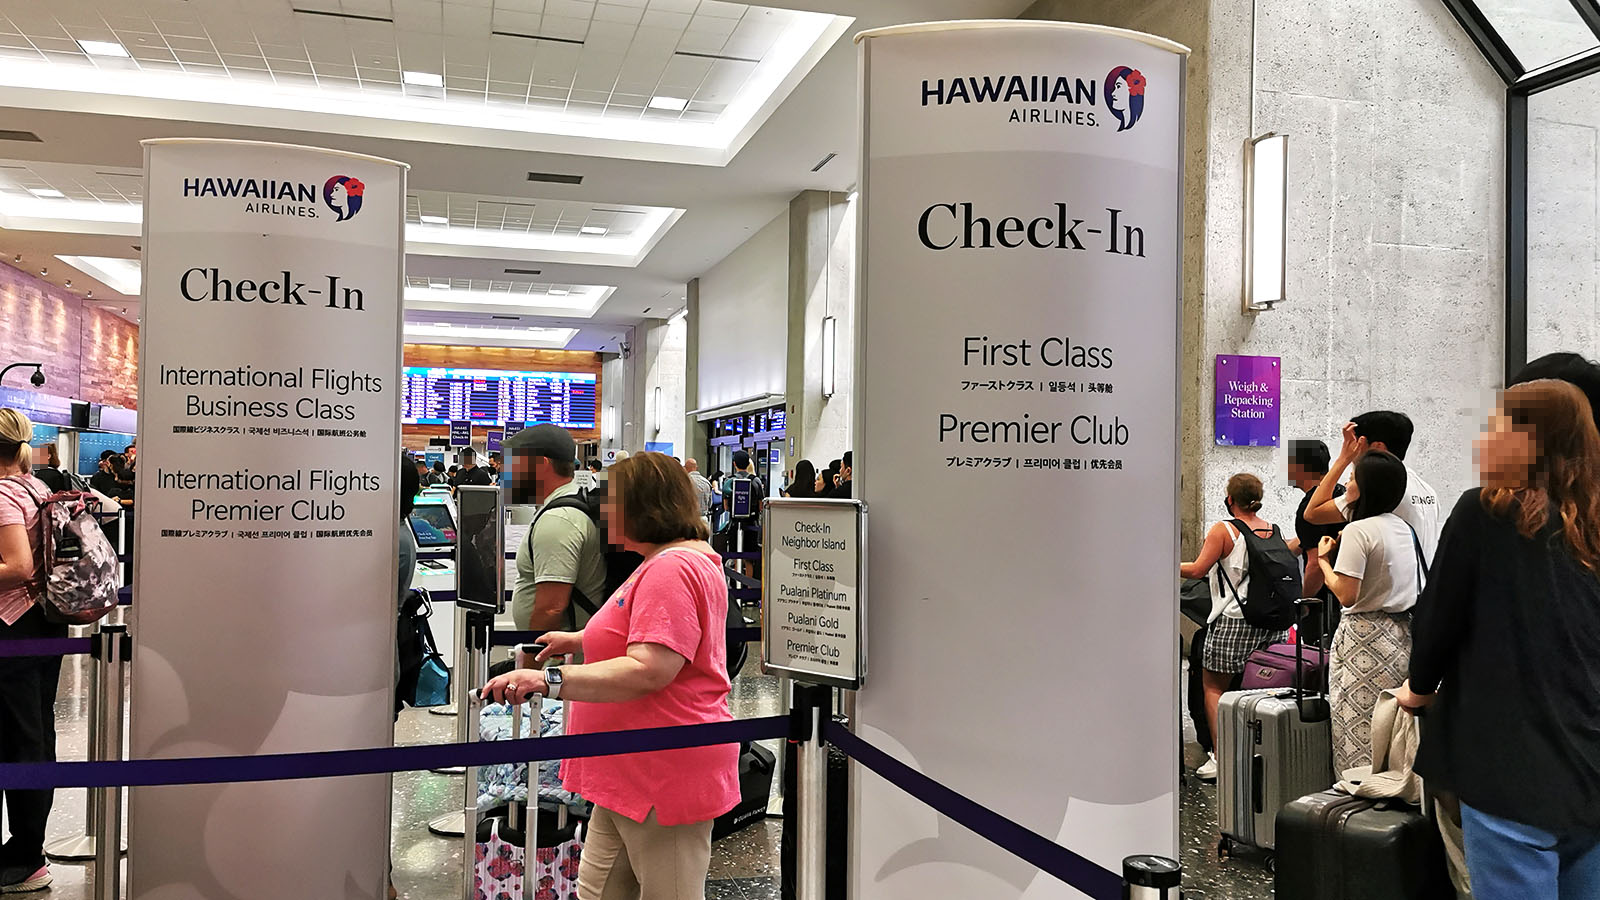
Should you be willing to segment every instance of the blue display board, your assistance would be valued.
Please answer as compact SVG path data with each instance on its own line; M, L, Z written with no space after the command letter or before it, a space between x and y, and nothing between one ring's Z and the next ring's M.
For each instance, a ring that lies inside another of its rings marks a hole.
M510 422L553 422L563 427L593 429L597 423L598 377L591 373L539 372L421 367L404 367L402 413L404 423L445 425L451 421L468 419L479 426L502 426Z
M112 432L80 432L78 440L78 457L77 470L78 474L87 477L97 473L100 455L107 449L120 454L129 445L133 443L135 436L131 434Z
M36 448L55 443L59 436L60 429L56 426L37 424L33 425L33 433L29 443ZM35 462L39 462L40 458L35 456Z

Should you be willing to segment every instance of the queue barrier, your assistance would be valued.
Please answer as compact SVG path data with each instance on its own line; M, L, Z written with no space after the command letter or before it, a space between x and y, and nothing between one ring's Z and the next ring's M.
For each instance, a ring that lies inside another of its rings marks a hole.
M1159 857L1129 857L1119 875L912 769L831 718L821 718L820 729L813 728L815 707L798 707L793 714L694 725L482 742L239 756L70 762L0 763L0 790L87 788L114 792L100 822L120 821L121 791L128 787L261 782L384 774L457 766L472 767L629 754L778 739L826 741L907 794L1006 851L1097 900L1112 900L1134 896L1171 897L1182 873L1177 864ZM103 829L98 865L117 869L111 849L121 842L115 829ZM113 652L99 656L117 666L127 660L124 654ZM125 645L125 641L104 641L108 645Z

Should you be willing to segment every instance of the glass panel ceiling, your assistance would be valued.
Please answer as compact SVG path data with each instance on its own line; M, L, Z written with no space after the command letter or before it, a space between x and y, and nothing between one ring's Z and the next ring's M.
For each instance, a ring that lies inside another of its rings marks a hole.
M1569 0L1477 0L1477 4L1487 19L1527 70L1532 70L1600 46L1600 41L1585 23Z

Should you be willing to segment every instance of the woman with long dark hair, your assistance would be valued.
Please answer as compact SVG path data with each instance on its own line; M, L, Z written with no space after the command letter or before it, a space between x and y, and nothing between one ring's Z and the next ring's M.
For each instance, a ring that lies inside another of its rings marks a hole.
M796 464L794 470L794 475L785 495L792 498L812 498L817 496L816 485L816 471L814 465L808 460L803 459Z
M1319 545L1319 565L1326 585L1345 611L1333 640L1330 667L1333 748L1336 773L1371 764L1371 718L1383 691L1398 687L1405 681L1410 659L1411 611L1426 579L1419 538L1408 523L1394 513L1406 496L1407 474L1404 462L1386 451L1369 451L1356 463L1355 476L1359 498L1353 506L1353 517L1339 538L1324 536ZM1337 547L1337 564L1331 563Z
M1506 389L1475 447L1482 486L1463 495L1448 519L1426 589L1415 610L1410 681L1397 692L1404 708L1431 707L1415 767L1433 789L1459 796L1473 896L1480 900L1600 898L1600 439L1589 404L1578 387L1545 379Z

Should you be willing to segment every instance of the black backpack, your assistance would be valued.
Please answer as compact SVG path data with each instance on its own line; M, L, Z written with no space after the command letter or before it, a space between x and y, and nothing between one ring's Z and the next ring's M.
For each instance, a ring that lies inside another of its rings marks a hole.
M540 518L547 512L557 509L576 509L585 513L595 525L605 549L604 554L606 574L604 596L596 598L587 597L575 585L572 594L572 602L592 617L611 596L621 587L644 560L638 553L617 548L607 542L607 534L600 513L601 494L580 488L576 493L563 496L540 509L529 531L529 542Z
M1230 522L1240 533L1246 545L1249 586L1246 596L1241 597L1223 567L1218 570L1222 580L1232 594L1247 623L1257 628L1275 631L1285 630L1295 623L1295 605L1302 591L1302 584L1299 563L1284 540L1278 527L1274 524L1271 537L1262 538L1243 521L1235 519Z

